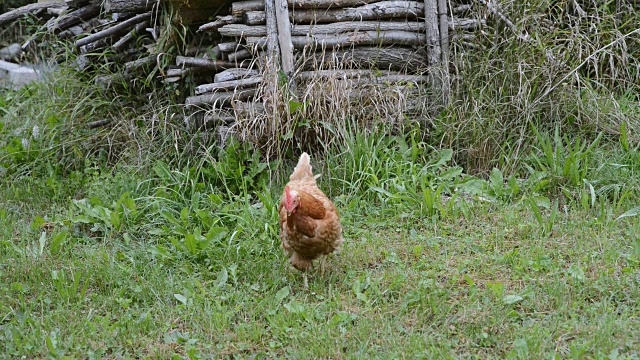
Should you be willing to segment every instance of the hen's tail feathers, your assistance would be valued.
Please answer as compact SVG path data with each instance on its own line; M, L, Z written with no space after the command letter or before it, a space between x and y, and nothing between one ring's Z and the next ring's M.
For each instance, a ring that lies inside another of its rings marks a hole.
M312 172L312 167L310 163L310 157L305 151L300 157L298 163L293 172L290 176L290 180L297 180L314 179Z

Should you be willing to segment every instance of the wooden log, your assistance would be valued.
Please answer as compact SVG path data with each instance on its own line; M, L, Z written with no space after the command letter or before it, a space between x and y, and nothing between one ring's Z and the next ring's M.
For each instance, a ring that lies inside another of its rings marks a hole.
M429 77L424 75L412 75L386 71L382 72L378 70L374 72L367 70L322 70L318 71L305 71L298 74L297 78L302 81L313 81L334 79L338 81L347 81L351 86L374 85L388 85L396 83L404 83L423 84L429 82Z
M154 0L103 0L103 6L104 10L108 13L138 13L144 11L152 10L152 9L158 2Z
M459 5L455 7L452 8L451 11L453 14L458 13L460 13L471 10L472 6L471 4L462 4L464 5Z
M214 56L214 59L217 60L221 59L222 55L222 53L218 45L217 45L212 48L211 47L211 52Z
M139 14L123 22L111 27L101 31L80 39L75 42L75 46L78 48L82 46L101 39L127 31L132 27L143 21L147 21L151 14L150 12L145 12L147 13Z
M256 93L256 89L243 89L245 90L222 92L216 92L216 93L200 95L188 97L185 101L185 106L189 109L206 106L221 107L229 104L234 101L244 101L253 97Z
M329 79L333 78L338 79L367 78L372 78L384 76L397 75L401 75L400 73L391 71L379 70L374 72L370 70L358 69L351 69L349 70L325 70L307 71L303 71L297 74L297 78L301 80L307 81L315 79Z
M81 54L87 54L99 49L102 49L110 45L110 42L106 39L99 39L88 44L84 45L79 48Z
M450 87L449 62L449 36L448 27L447 4L447 0L437 0L439 19L440 46L441 48L441 62L442 66L441 73L442 94L443 104L448 104L449 100Z
M68 10L68 7L53 8L49 7L51 8L47 8L47 14L55 16L61 16L64 12Z
M226 42L224 43L218 43L218 47L221 52L226 52L226 53L230 52L237 51L239 47L240 47L238 42Z
M229 68L225 70L214 75L214 82L217 83L230 81L234 80L243 79L259 75L260 73L259 71L254 69L240 68Z
M178 82L183 80L183 77L180 76L176 76L172 77L168 76L163 79L163 81L164 83L169 84Z
M405 31L424 32L426 25L422 22L408 22L402 21L384 22L368 21L364 22L356 21L350 21L346 22L340 22L329 24L307 25L298 25L294 26L291 32L292 36L301 36L327 34L338 34L357 31L383 31L394 30ZM224 36L235 37L259 37L267 35L266 26L261 25L251 26L240 24L230 24L219 29L220 34Z
M249 11L264 10L265 5L263 0L247 0L243 1L239 1L231 3L231 16L242 16L245 12Z
M227 58L229 62L235 62L243 60L252 58L252 54L249 50L245 49L241 49L237 51L227 55Z
M70 12L66 14L59 17L55 22L48 30L50 32L58 32L69 28L80 23L96 16L100 13L100 5L88 5L81 8Z
M166 71L166 76L169 77L181 77L187 74L191 69L189 68L182 69L180 68L171 68Z
M112 120L110 119L100 119L102 120L98 120L91 122L87 123L87 128L92 129L105 126L112 122Z
M325 10L299 10L289 13L290 21L296 24L323 23L330 23L343 21L366 20L393 19L393 18L414 19L424 14L424 3L413 1L406 1L398 0L396 1L383 1L362 6L355 8L333 9ZM243 15L244 23L248 25L258 25L265 24L265 15L264 11L248 11Z
M116 52L123 50L124 46L136 37L143 32L146 27L149 26L149 22L150 21L146 20L141 23L135 26L136 27L112 45L112 49Z
M124 64L125 71L128 75L142 69L146 68L146 67L156 63L157 61L156 57L155 55L151 55L146 57L145 57L132 61L128 62Z
M0 50L0 59L7 61L13 61L17 60L20 55L22 54L23 50L20 44L16 43L13 43L8 46L1 49Z
M198 28L198 32L207 31L214 31L218 29L223 26L231 24L240 23L242 22L242 17L240 16L227 15L227 16L218 17L215 21L207 23L202 25Z
M356 31L382 31L395 30L404 31L425 32L426 28L425 22L389 21L382 22L374 21L348 21L328 24L302 25L295 25L291 31L292 36L302 36L320 34L337 34ZM252 26L241 24L230 24L222 27L218 30L221 35L229 37L255 37L266 36L268 32L266 26L262 25L256 25ZM463 30L470 30L480 27L485 22L475 19L468 19L452 18L449 22L449 29Z
M193 67L193 68L170 69L167 70L165 74L166 78L175 78L182 79L188 76L195 75L205 74L209 74L210 70L206 69Z
M344 66L371 67L379 69L400 70L404 71L407 70L416 71L426 66L426 55L423 50L416 50L408 48L398 47L391 47L387 48L379 47L356 47L352 49L317 52L313 53L302 65L305 70L317 69L325 67L334 67L338 65Z
M251 65L249 61L245 61L239 64L218 60L212 60L196 57L190 57L176 56L176 64L179 66L191 67L195 67L215 71L221 71L227 69L242 67L247 67L247 69Z
M426 43L425 34L415 32L403 31L361 31L346 34L332 35L294 36L290 38L295 49L302 49L308 46L315 47L332 47L343 46L366 45L422 45ZM246 39L247 45L254 46L261 48L265 46L266 41L265 37L260 38L248 37Z
M329 9L338 8L353 7L363 5L380 1L381 0L288 0L289 7L296 10L301 9L311 9L315 8L322 9Z
M200 95L206 93L213 92L219 90L227 90L239 88L254 87L258 85L262 82L262 76L249 77L251 78L213 83L200 85L195 88L195 94Z
M428 64L433 67L438 67L441 62L441 57L440 36L436 0L424 0L424 13L426 26L427 60Z
M45 3L39 3L29 4L12 10L0 15L0 26L5 24L16 20L25 15L30 14L36 15L47 10L49 8L63 8L67 6L65 3L61 3L55 2L56 3L47 2Z
M279 67L281 63L280 47L278 43L277 32L278 34L277 26L277 22L275 6L275 0L264 0L264 5L266 26L264 26L264 33L267 37L267 57L273 62L274 66Z
M281 67L287 79L289 87L289 91L295 96L296 92L296 84L293 76L295 71L294 64L295 60L293 52L293 46L291 36L291 23L289 17L289 13L287 0L274 0L277 32L277 35L280 52Z

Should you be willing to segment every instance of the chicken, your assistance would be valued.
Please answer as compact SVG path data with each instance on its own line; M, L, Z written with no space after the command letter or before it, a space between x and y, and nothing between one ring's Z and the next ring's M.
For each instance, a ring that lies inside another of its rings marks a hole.
M283 248L288 256L290 262L296 269L304 272L311 267L312 261L322 255L327 255L338 249L343 242L342 227L337 209L330 199L320 190L312 173L309 154L303 152L298 163L290 177L290 181L285 187L279 207L280 236ZM306 273L304 273L305 288L309 286ZM324 272L324 256L321 265L321 272Z

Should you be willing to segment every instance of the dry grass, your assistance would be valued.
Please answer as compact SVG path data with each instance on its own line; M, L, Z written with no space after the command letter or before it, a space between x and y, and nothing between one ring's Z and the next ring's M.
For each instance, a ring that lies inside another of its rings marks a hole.
M281 157L291 148L326 150L331 147L344 147L347 143L347 134L353 130L371 131L375 129L382 129L386 132L393 133L402 132L405 127L425 118L429 108L424 96L425 90L419 84L409 81L390 83L374 83L370 79L384 74L379 70L373 69L368 73L362 73L355 77L348 77L344 74L354 67L350 60L334 58L323 64L317 63L317 57L307 53L300 61L298 69L315 69L322 72L322 76L310 77L296 84L295 95L281 73L274 64L269 62L262 64L264 80L256 97L264 100L265 112L251 111L238 117L234 128L242 140L251 142L261 148L268 157Z

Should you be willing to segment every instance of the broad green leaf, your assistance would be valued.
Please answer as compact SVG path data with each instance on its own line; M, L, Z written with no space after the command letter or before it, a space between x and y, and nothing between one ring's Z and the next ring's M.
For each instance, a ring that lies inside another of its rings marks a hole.
M186 306L187 304L187 299L184 295L176 293L174 296L179 302Z
M276 298L276 302L279 303L290 294L290 290L289 286L285 286L277 292L275 296Z
M507 305L511 305L519 302L523 300L523 297L518 295L507 295L502 299L503 303Z
M616 221L627 217L631 217L638 216L640 213L640 206L631 209L622 214L615 219Z

